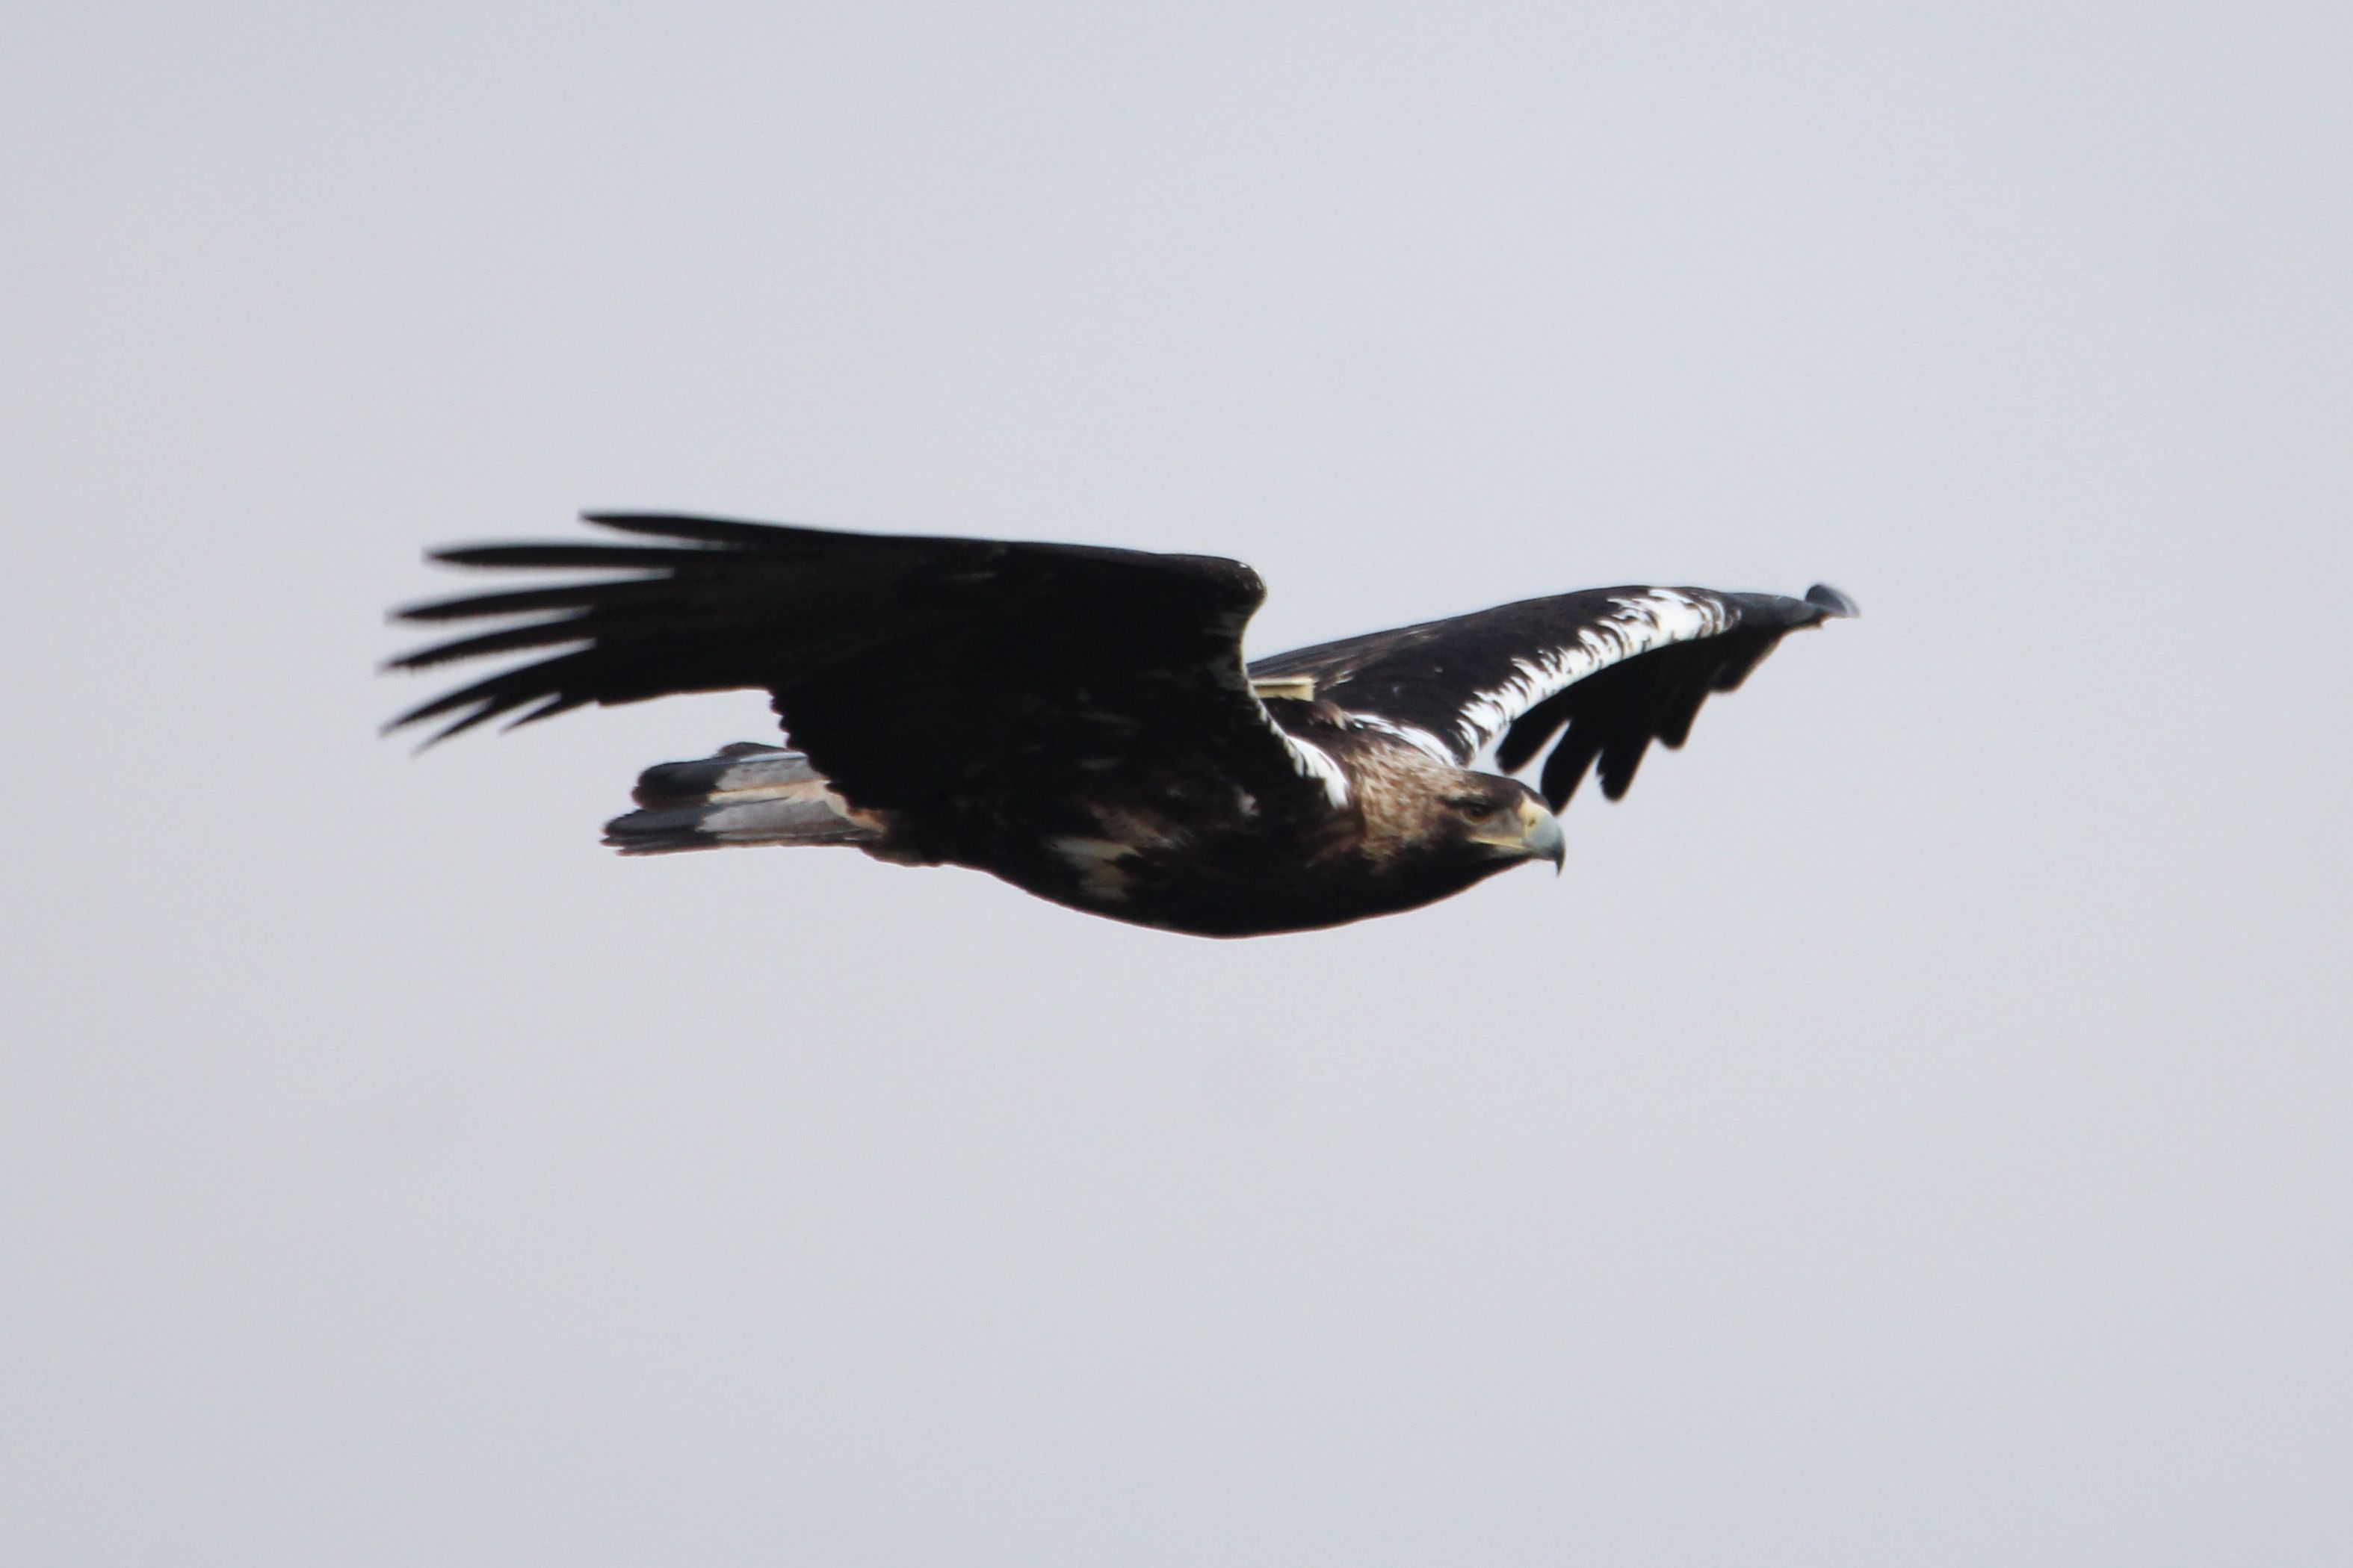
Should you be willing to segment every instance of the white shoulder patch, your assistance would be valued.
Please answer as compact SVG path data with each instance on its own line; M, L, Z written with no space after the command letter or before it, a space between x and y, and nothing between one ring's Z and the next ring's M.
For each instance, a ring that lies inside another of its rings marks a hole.
M1720 635L1733 623L1731 609L1720 602L1672 588L1657 588L1612 599L1617 611L1582 628L1572 644L1529 658L1514 659L1515 673L1496 687L1473 693L1464 703L1457 725L1466 752L1474 756L1498 739L1512 721L1548 698L1600 669L1661 647Z
M1345 772L1328 752L1285 731L1267 708L1255 682L1239 672L1241 690L1248 693L1261 722L1278 739L1297 773L1321 784L1328 803L1335 808L1347 805L1352 792Z
M1328 803L1335 808L1347 805L1352 794L1346 773L1328 752L1285 731L1265 706L1265 696L1293 696L1287 681L1270 682L1279 689L1263 692L1260 681L1250 677L1238 657L1232 666L1216 671L1219 683L1248 696L1261 722L1278 739L1297 773L1321 784ZM1307 689L1313 691L1313 678L1301 678L1308 680Z
M1303 775L1320 783L1330 805L1336 808L1346 805L1350 797L1350 786L1345 773L1333 757L1322 748L1282 731L1270 718L1268 721L1281 739L1293 763Z

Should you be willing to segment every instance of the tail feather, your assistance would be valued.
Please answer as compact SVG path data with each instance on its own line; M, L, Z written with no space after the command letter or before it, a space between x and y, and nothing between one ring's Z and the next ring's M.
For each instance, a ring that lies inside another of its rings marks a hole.
M642 773L633 795L639 807L607 823L604 843L633 856L744 845L871 845L881 837L873 820L847 804L801 754L781 748L745 742L729 746L710 758L655 765Z
M704 802L721 795L749 797L756 793L825 781L800 753L781 747L737 742L708 758L657 764L641 773L632 795L638 806L653 808Z

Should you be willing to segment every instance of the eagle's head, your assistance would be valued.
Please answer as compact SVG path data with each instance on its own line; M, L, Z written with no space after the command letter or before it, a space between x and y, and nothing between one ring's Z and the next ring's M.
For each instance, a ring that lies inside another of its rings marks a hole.
M1425 820L1431 838L1476 859L1510 863L1526 859L1549 859L1557 869L1565 863L1566 847L1561 825L1539 795L1518 780L1464 770L1436 794Z
M1559 867L1566 857L1562 826L1538 794L1515 779L1453 765L1410 746L1367 745L1350 754L1361 832L1359 850L1379 877L1420 889L1444 887L1456 890L1525 860L1545 859Z

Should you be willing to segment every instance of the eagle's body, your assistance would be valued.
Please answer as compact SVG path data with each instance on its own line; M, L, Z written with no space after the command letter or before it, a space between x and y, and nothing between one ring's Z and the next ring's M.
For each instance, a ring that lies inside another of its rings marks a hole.
M741 743L708 759L649 768L607 842L638 854L739 844L854 845L886 861L973 866L1058 903L1136 923L1219 937L1312 929L1421 906L1529 858L1562 859L1558 810L1598 757L1606 794L1621 795L1651 739L1679 746L1702 700L1736 685L1788 630L1853 610L1842 595L1819 586L1804 599L1632 587L1564 595L1241 663L1240 634L1264 591L1250 569L1231 561L1068 546L861 535L689 518L626 516L590 520L679 543L503 545L442 552L467 566L620 569L638 574L416 606L406 618L538 617L406 656L406 668L516 649L567 648L424 704L396 722L452 716L445 735L507 712L529 721L579 705L748 686L770 690L793 749ZM1535 789L1472 765L1492 748L1502 773L1525 765L1566 726Z
M1291 714L1288 721L1338 764L1349 785L1347 803L1336 808L1323 791L1277 790L1268 801L1223 781L1195 789L1148 770L1101 769L1083 796L963 794L926 809L866 809L851 805L797 752L742 743L705 762L665 764L644 774L637 794L642 808L608 825L608 842L630 853L658 853L731 843L853 843L885 861L972 866L1060 904L1119 919L1207 935L1259 935L1332 924L1338 910L1356 918L1409 909L1451 894L1532 856L1556 853L1559 831L1539 799L1514 780L1463 773L1381 733L1347 730L1323 715ZM1491 805L1474 824L1457 808L1427 824L1419 806L1433 790Z

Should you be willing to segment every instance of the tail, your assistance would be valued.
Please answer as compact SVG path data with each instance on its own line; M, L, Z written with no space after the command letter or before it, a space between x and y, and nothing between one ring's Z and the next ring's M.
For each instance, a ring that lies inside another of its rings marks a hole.
M881 837L880 824L845 802L800 753L777 747L747 742L730 745L707 759L659 764L641 773L633 795L639 808L607 823L604 842L628 855L647 855L741 845L871 845Z

